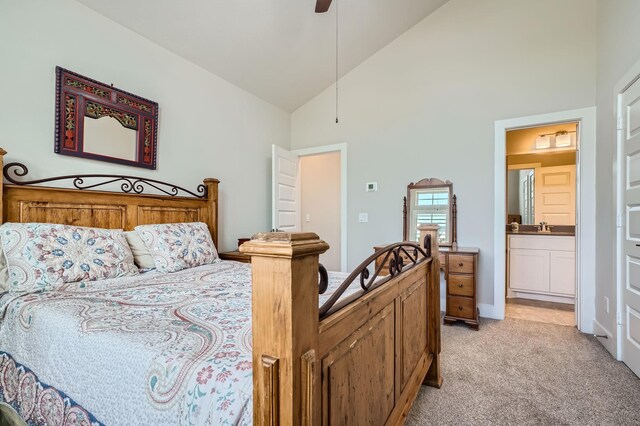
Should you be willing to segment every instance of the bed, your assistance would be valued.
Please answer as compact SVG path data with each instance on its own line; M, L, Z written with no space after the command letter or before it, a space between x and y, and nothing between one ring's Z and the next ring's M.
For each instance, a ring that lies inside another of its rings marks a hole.
M430 242L425 248L402 242L382 249L349 274L326 273L317 259L329 247L313 233L262 233L240 248L253 257L251 266L234 262L220 261L170 274L150 272L134 277L95 281L86 286L72 284L56 291L0 297L0 424L103 424L303 424L307 425L352 424L402 424L422 384L440 387L439 265ZM217 247L218 233L218 180L208 179L194 192L153 180L124 176L66 176L30 182L26 166L14 162L4 167L5 183L0 185L3 222L39 222L127 230L143 224L205 222ZM391 259L392 274L383 278L369 268L380 255ZM69 180L76 189L44 187L50 182ZM117 186L118 192L94 190L105 184ZM150 186L156 194L142 194ZM400 259L411 259L408 265Z

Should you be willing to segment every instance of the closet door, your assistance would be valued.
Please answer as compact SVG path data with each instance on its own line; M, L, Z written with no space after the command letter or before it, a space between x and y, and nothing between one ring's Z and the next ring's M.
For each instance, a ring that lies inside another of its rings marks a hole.
M621 188L626 216L622 246L622 264L620 270L623 286L621 290L622 296L622 359L636 375L640 375L640 80L636 80L622 95L619 113L622 120L622 125L619 133L623 157L620 166L623 179Z

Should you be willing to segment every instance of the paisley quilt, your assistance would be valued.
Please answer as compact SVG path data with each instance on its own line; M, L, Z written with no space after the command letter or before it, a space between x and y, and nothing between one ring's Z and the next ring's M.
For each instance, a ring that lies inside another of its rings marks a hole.
M146 273L139 276L69 284L54 291L0 297L0 403L12 407L28 424L65 425L244 425L252 423L251 298L250 266L234 262L218 261L213 264L193 268L170 274ZM330 273L330 290L323 298L344 279L344 274Z

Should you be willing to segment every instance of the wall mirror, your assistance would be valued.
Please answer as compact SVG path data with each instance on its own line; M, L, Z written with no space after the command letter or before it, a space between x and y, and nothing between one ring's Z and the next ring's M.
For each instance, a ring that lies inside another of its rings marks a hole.
M158 104L143 98L61 68L56 67L56 116L55 153L151 169L156 169L158 110Z
M438 233L439 245L447 247L455 245L457 238L456 224L457 216L456 197L453 193L452 183L448 180L444 181L436 178L427 178L415 183L410 183L407 187L407 195L404 199L403 217L404 241L419 241L419 235L418 226L425 224L436 224L440 226Z
M509 170L507 176L507 203L508 223L515 222L526 225L535 225L535 169L530 168L528 169Z

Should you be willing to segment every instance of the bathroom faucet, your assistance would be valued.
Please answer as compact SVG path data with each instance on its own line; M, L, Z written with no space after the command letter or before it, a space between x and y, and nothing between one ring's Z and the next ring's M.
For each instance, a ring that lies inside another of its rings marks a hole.
M549 232L548 223L543 221L539 223L539 232Z

